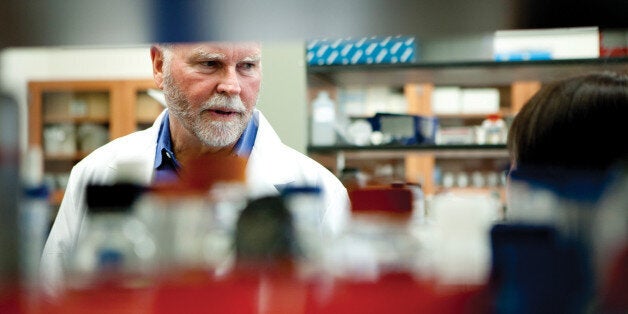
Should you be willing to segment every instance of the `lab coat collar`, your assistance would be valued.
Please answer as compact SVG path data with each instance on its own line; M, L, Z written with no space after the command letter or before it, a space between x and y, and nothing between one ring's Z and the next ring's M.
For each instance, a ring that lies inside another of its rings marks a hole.
M164 109L161 114L156 118L152 126L139 132L132 142L126 145L133 145L132 149L128 149L117 152L117 157L109 159L109 167L113 173L115 178L125 177L127 174L121 174L122 171L130 171L134 173L133 180L148 186L152 183L154 172L154 163L157 140L160 125L166 111ZM128 167L120 168L124 163L128 163Z
M247 163L246 171L248 188L251 196L256 197L268 195L275 195L280 192L282 188L296 181L295 173L299 173L299 166L290 148L284 145L268 121L260 111L256 109L254 116L258 118L259 127L255 142ZM165 113L165 109L158 117L150 128L141 131L140 138L133 144L142 145L142 149L130 149L126 152L119 152L119 156L110 162L109 167L115 172L120 171L118 161L128 160L142 164L137 170L142 172L138 177L142 179L143 184L151 184L154 172L153 168L159 128Z

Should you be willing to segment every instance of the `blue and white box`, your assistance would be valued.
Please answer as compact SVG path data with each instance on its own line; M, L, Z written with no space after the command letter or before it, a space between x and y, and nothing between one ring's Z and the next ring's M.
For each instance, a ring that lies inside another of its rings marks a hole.
M309 41L307 45L307 59L308 65L337 65L360 64L379 64L410 63L415 62L417 53L417 45L414 37L400 36L376 37L378 36L354 39L350 38L340 39L325 39Z
M496 61L522 61L567 59L598 58L600 49L599 32L598 27L575 27L571 28L530 29L524 30L501 30L495 32L493 46L493 56Z

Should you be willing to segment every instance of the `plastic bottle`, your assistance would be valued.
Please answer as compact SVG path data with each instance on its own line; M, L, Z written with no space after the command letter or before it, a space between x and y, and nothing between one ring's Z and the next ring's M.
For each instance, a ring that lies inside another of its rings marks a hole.
M336 117L335 110L335 104L329 96L328 92L324 91L321 91L314 100L312 104L311 138L311 145L320 146L334 145L336 141L335 121Z
M478 139L479 144L502 144L506 142L507 134L507 126L505 122L499 114L491 114L481 123L481 128L484 132L485 139Z

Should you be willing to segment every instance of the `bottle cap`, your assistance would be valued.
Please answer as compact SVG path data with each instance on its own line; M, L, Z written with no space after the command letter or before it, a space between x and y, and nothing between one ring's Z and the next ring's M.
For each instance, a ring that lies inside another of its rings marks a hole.
M88 211L91 213L102 212L124 212L129 211L134 203L145 189L143 186L129 183L117 183L110 185L105 185L89 184L86 188L86 199L88 207Z
M281 192L281 195L285 197L286 196L288 196L296 194L314 194L318 195L322 192L321 188L317 186L287 186L289 187L285 187Z

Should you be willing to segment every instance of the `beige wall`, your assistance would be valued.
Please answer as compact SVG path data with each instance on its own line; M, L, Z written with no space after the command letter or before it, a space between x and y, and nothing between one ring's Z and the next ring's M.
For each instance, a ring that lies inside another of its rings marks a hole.
M269 120L285 144L305 153L307 144L307 120L306 87L305 45L302 41L277 43L263 44L263 76L262 91L258 107Z

